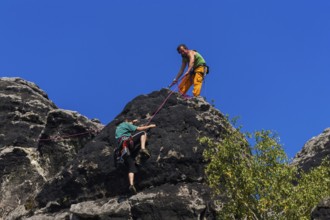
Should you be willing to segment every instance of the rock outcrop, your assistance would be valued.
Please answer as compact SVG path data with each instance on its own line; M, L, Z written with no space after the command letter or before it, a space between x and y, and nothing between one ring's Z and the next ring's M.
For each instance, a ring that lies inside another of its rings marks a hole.
M139 96L132 100L112 122L104 126L75 112L59 109L50 101L45 93L34 84L18 78L0 78L0 102L7 105L1 106L0 149L1 182L0 209L2 218L7 219L214 219L218 206L212 200L210 191L205 182L204 169L205 163L202 154L206 146L199 143L198 137L208 136L219 142L223 133L232 128L223 115L202 98L183 99L174 92L159 112L155 114L160 105L164 102L170 91L166 89ZM139 170L135 180L138 194L131 197L127 196L128 186L127 171L123 168L115 168L112 154L115 146L114 132L117 124L127 117L137 117L142 125L151 121L158 126L148 132L148 148L152 156Z
M301 151L297 153L293 160L292 165L298 166L305 171L309 171L311 168L319 166L323 160L327 158L330 160L330 128L326 128L322 133L317 136L310 139L303 147ZM321 220L330 219L330 198L323 200L318 206L317 205L314 209L310 218L316 220ZM330 186L328 186L329 190L330 192Z
M330 198L327 198L321 202L312 210L311 217L312 220L329 220L330 218Z
M322 133L317 136L310 139L303 147L301 151L296 154L293 160L292 164L297 165L303 169L308 171L311 167L315 167L321 164L322 160L329 156L330 159L330 128L326 128Z
M70 213L78 219L91 218L112 218L116 217L138 219L214 219L216 207L212 201L209 189L205 184L204 169L205 162L201 156L205 147L200 144L197 139L203 136L207 136L220 140L222 132L231 127L222 114L202 99L195 98L188 100L182 99L175 94L171 96L161 110L154 116L155 112L169 94L169 90L164 89L147 95L139 96L126 105L121 114L117 116L115 120L109 124L90 142L81 149L75 160L71 162L63 172L52 181L47 183L37 196L36 200L39 208L46 207L48 211L55 209L60 210L69 209ZM158 126L148 132L148 148L152 155L148 162L141 167L136 177L136 187L139 193L125 200L128 188L127 170L115 168L112 154L115 144L114 136L116 125L128 117L133 117L139 119L142 124L148 122L152 116L152 122Z
M185 99L174 92L169 98L170 90L164 89L145 95L140 95L127 104L121 113L111 122L105 126L96 120L91 120L76 112L59 109L37 85L19 78L0 78L0 219L25 219L36 220L71 219L75 220L94 219L215 219L220 207L214 203L210 190L206 184L204 169L206 162L202 155L206 147L197 140L205 135L218 142L228 130L233 129L221 112L201 98ZM133 196L128 196L128 180L126 167L114 168L113 151L116 145L114 136L116 125L127 117L140 119L140 124L153 122L158 126L148 131L148 148L152 157L140 168L135 180L138 193ZM294 159L293 164L307 170L320 164L321 160L330 154L330 129L326 129L322 134L308 141L302 150ZM329 198L316 207L311 215L312 219L330 219Z
M46 93L33 83L24 80L19 78L0 78L0 182L1 186L0 193L0 217L3 218L19 206L31 207L33 203L35 195L42 189L44 184L54 178L64 165L74 158L82 144L92 139L95 135L93 131L103 129L103 125L96 123L77 113L60 109L49 99ZM88 132L80 137L78 142L75 137L63 137L64 134L69 135L74 132ZM60 142L54 142L55 138L61 136L65 139Z

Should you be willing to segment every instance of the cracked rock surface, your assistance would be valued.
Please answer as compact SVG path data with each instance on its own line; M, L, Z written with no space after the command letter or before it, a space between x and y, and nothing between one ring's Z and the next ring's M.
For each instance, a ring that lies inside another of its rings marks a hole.
M63 219L81 220L94 219L206 219L215 219L217 211L222 210L213 200L205 179L204 168L207 162L203 160L203 151L207 147L199 143L198 138L205 136L219 142L224 134L232 128L223 114L201 97L186 99L175 93L169 97L160 110L159 108L172 91L165 89L138 96L128 103L115 119L105 126L95 119L89 119L75 111L59 109L37 85L19 78L0 78L0 200L0 219L58 220ZM148 147L152 157L141 167L136 175L135 184L138 193L133 196L128 196L128 182L126 167L115 168L113 158L115 143L114 134L116 126L127 117L139 118L139 125L147 123L155 123L158 127L148 130ZM327 130L319 136L308 142L304 148L296 157L294 163L304 168L315 166L319 163L319 159L329 154L329 131ZM329 208L328 199L313 209L312 218L319 219L327 215Z
M0 193L0 218L4 219L16 210L16 213L23 213L35 206L35 197L45 184L55 177L67 163L73 159L83 144L91 140L95 135L95 130L100 130L105 126L94 122L77 113L57 108L55 104L49 99L47 94L36 85L20 78L0 78L0 182L1 186ZM69 136L60 141L55 141L51 137L55 134L61 136L79 132L81 133L89 131L79 138ZM16 219L13 217L8 217L8 219Z
M185 99L174 93L159 111L156 111L171 91L166 89L139 96L132 100L114 120L105 126L74 111L59 109L37 85L19 78L0 78L0 100L2 104L0 108L0 176L1 180L0 215L2 219L214 219L217 206L213 203L209 189L205 182L204 169L205 163L202 154L205 147L198 142L198 137L207 136L219 141L223 132L231 126L220 112L202 98ZM128 196L128 181L125 167L115 169L112 152L115 146L114 132L117 124L130 116L140 119L140 124L151 122L157 124L156 128L149 130L147 147L152 156L144 165L140 167L135 179L138 195Z

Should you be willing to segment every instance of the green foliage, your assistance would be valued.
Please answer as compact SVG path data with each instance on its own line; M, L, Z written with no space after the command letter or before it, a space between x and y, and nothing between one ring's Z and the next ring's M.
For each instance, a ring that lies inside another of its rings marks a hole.
M228 132L220 143L214 143L210 138L203 138L199 141L203 143L207 143L209 147L205 150L204 155L205 159L209 162L206 168L206 173L209 185L213 189L215 196L224 198L224 202L222 210L219 214L221 219L308 219L312 209L323 198L330 196L330 163L324 161L322 165L305 173L294 166L291 166L277 136L269 131L258 131L253 134L243 134L238 130ZM252 141L253 147L248 143Z

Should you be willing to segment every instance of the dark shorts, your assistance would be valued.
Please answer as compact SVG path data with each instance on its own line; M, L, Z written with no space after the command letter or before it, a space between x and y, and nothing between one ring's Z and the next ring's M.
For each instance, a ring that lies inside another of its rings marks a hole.
M131 173L137 173L138 170L136 164L135 165L135 160L132 156L131 154L130 156L129 156L125 159L125 163L128 169L128 172Z

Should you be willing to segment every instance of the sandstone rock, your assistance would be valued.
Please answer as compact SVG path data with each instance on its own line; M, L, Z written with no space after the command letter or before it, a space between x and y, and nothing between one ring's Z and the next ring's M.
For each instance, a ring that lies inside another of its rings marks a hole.
M60 109L48 98L47 94L34 84L19 78L0 78L0 100L2 104L0 108L0 178L1 184L0 207L0 216L4 219L85 219L89 218L102 219L214 219L218 208L212 201L210 190L205 183L203 153L204 147L196 139L200 137L207 136L219 141L224 131L232 128L223 115L202 98L183 99L177 94L173 94L161 109L157 110L170 91L165 89L137 97L129 103L113 121L105 127L96 119L90 120L76 112ZM141 124L149 122L156 123L157 127L149 131L148 147L153 157L141 168L136 176L136 186L138 194L132 197L127 197L128 180L126 169L115 169L112 153L115 145L114 132L117 124L130 115L140 119ZM124 198L122 202L117 202Z
M183 184L171 185L165 184L165 185L155 188L148 189L133 196L125 199L116 197L115 198L84 202L72 205L70 209L74 217L81 218L104 219L108 218L113 219L119 218L122 219L203 219L213 219L217 215L210 210L215 210L215 207L209 207L210 204L205 202L205 200L201 199L204 195L200 195L206 190L203 190L204 186L201 185L192 187L189 185L182 183ZM173 195L175 195L175 199L173 199Z
M181 99L177 94L173 94L161 110L155 116L154 113L169 94L169 90L164 89L147 95L139 96L126 105L122 112L109 124L90 142L80 149L75 159L69 164L65 170L45 185L36 198L40 208L45 206L51 201L57 201L63 209L69 208L76 218L100 218L106 216L116 217L120 216L124 218L131 216L138 218L152 218L149 216L157 216L161 219L197 219L201 216L206 216L206 220L214 218L215 205L213 204L209 190L205 183L204 170L205 161L203 161L202 152L206 148L197 141L198 137L207 136L220 141L222 132L231 127L222 114L211 106L205 100L193 98L189 100ZM123 204L119 206L122 211L118 215L116 208L110 209L107 201L117 201L119 197L126 195L128 189L127 170L115 169L112 153L115 145L114 132L117 124L127 117L136 117L143 123L151 122L157 124L157 127L149 131L148 148L152 155L148 162L140 168L139 172L136 176L136 187L139 191L138 195L128 199L130 208ZM187 196L180 195L180 186L184 186L191 195ZM153 203L143 198L152 198ZM145 207L152 207L151 211ZM133 202L138 198L138 203ZM153 198L157 194L157 199Z
M59 109L37 85L19 78L0 78L0 191L0 218L5 219L55 220L60 219L80 220L85 219L216 219L216 212L222 208L213 202L210 190L207 186L204 173L205 163L202 154L206 147L198 142L199 137L207 136L217 141L221 140L223 134L232 128L222 113L200 97L187 99L173 92L161 109L158 109L170 92L166 89L139 96L128 103L120 114L105 127L96 119L91 120L77 112ZM132 197L127 195L128 183L126 168L114 168L113 153L115 145L114 133L117 124L127 117L134 117L140 120L140 124L155 123L157 127L148 131L148 148L152 156L139 170L135 180L138 193ZM297 154L293 163L307 170L320 164L321 159L329 155L330 141L330 129L326 129L323 133L307 142L302 151ZM312 210L311 219L329 219L329 201L325 200Z
M330 128L327 128L319 135L310 139L303 147L301 151L297 153L293 160L292 164L297 165L301 167L305 170L309 170L311 167L315 167L319 165L324 158L329 157L330 160Z
M47 178L50 178L54 176L64 168L76 155L81 148L83 148L86 143L93 139L104 126L97 122L92 121L76 112L59 109L49 111L47 119L47 123L41 134L38 144L38 150L41 156L39 161L43 167L47 167Z
M317 206L313 209L311 216L311 219L314 220L329 220L330 218L330 198L328 198L323 201Z
M36 206L34 199L35 195L41 190L45 182L52 178L54 173L58 172L66 162L71 160L77 149L90 140L95 136L93 132L103 128L103 125L93 122L78 114L63 110L57 108L55 104L49 99L46 93L33 83L24 80L19 78L0 78L0 182L0 218L8 215L14 210L23 210L16 208L24 206L30 209ZM65 154L60 159L47 151L53 142L49 140L49 142L40 139L50 137L56 132L61 135L70 135L77 131L82 132L91 132L78 140L73 136L66 137L61 143L57 142L57 147L56 152ZM63 112L69 117L57 117L57 112ZM71 133L65 134L61 127L69 129ZM68 149L61 145L69 146Z
M326 128L322 133L317 136L312 138L306 143L301 151L297 153L293 160L292 165L300 166L303 170L307 171L314 167L316 167L320 165L323 159L327 157L330 159L330 128ZM330 219L330 204L329 199L323 201L317 206L314 209L311 216L311 219L319 220ZM329 190L330 192L330 185Z
M45 92L34 84L18 78L0 78L0 99L1 103L0 108L0 149L8 145L15 146L23 146L36 147L38 137L44 126L49 111L57 108L53 102L49 100Z

